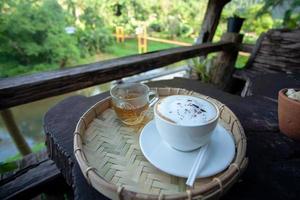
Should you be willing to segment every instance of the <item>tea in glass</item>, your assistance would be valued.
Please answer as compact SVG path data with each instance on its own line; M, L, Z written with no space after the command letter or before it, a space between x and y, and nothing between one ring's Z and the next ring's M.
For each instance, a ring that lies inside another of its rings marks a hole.
M158 100L157 94L149 89L149 87L143 84L139 83L127 83L125 84L121 84L117 85L111 89L112 102L112 106L118 117L122 122L128 125L135 125L143 121L145 115L150 105ZM153 96L153 98L149 97Z

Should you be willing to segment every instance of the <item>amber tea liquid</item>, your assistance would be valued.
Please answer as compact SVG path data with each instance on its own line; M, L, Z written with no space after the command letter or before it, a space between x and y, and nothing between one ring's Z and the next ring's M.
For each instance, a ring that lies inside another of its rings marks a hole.
M119 119L125 123L126 124L130 125L134 125L140 123L143 119L145 115L145 113L149 106L147 102L144 104L141 103L143 102L138 102L139 101L135 100L137 102L131 102L129 101L132 99L139 97L139 94L128 94L125 96L120 98L126 103L119 103L121 104L119 105L115 105L117 104L113 102L112 105ZM130 102L131 103L127 103L128 102Z

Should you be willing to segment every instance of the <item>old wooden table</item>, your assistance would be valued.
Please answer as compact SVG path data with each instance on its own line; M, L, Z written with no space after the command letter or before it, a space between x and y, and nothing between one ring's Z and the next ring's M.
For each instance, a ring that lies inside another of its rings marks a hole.
M150 86L161 87L179 87L205 94L217 99L230 107L240 120L245 130L248 142L247 155L249 158L249 164L247 170L229 192L222 197L225 199L299 199L300 195L300 143L292 140L284 135L278 130L277 112L277 103L274 99L261 95L256 95L244 98L217 90L213 86L186 79L173 79L173 80L153 82L149 83ZM73 154L73 133L77 122L82 114L91 106L108 95L108 93L104 93L92 97L76 96L68 98L56 105L47 112L44 119L44 126L47 137L46 141L50 157L54 160L64 176L68 184L72 186L75 199L102 199L106 198L88 185L81 172Z

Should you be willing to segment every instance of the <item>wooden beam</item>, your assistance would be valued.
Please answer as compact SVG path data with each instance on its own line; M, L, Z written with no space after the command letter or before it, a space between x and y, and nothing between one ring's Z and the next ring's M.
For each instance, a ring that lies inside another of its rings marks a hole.
M35 154L30 154L26 156L20 161L16 161L19 168L11 173L11 172L6 173L1 175L0 186L0 199L29 199L33 198L37 195L50 190L51 192L58 191L63 195L63 194L68 188L60 172L53 161L48 158L46 150Z
M138 55L131 56L115 59L93 63L94 64L82 65L77 67L54 71L41 73L25 76L4 79L0 80L0 110L10 107L61 94L89 87L94 85L103 83L129 76L171 64L183 60L201 55L205 55L211 52L221 51L235 48L234 44L229 42L219 42L213 44L209 43L187 47L181 47L164 50Z
M220 18L223 8L227 3L231 1L232 0L209 0L204 18L202 25L199 32L199 36L197 39L197 44L201 44L206 42L210 42L212 41L216 30L219 23Z
M48 189L45 185L52 183L50 182L59 180L60 182L64 181L60 173L55 164L52 160L47 160L34 167L30 169L25 173L19 174L11 181L3 185L1 185L0 196L1 199L30 199L41 193L44 189ZM56 188L55 184L51 184L53 188Z
M31 150L25 139L21 133L15 121L12 111L9 109L3 109L5 110L0 110L0 113L3 119L5 125L7 129L17 148L21 154L22 155L24 156L31 153Z
M147 36L147 38L146 36L147 40L161 42L161 43L165 43L172 44L180 46L191 46L194 44L190 43L183 42L172 40L171 40L156 38Z
M232 80L233 80L232 76L235 70L235 69L234 65L238 55L238 53L237 49L235 49L230 51L226 51L219 53L217 58L214 64L214 67L212 71L212 83L216 85L219 88L226 91L229 91L232 86ZM229 32L224 34L223 35L221 39L223 41L228 41L236 43L241 43L244 35L236 33Z

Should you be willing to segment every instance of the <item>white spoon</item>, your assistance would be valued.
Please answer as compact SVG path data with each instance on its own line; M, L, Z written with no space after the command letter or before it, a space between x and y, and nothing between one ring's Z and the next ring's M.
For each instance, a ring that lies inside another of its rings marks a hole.
M199 171L202 169L206 161L207 156L207 152L209 144L207 144L201 147L195 160L192 167L187 180L185 184L191 187L192 187L194 183Z

